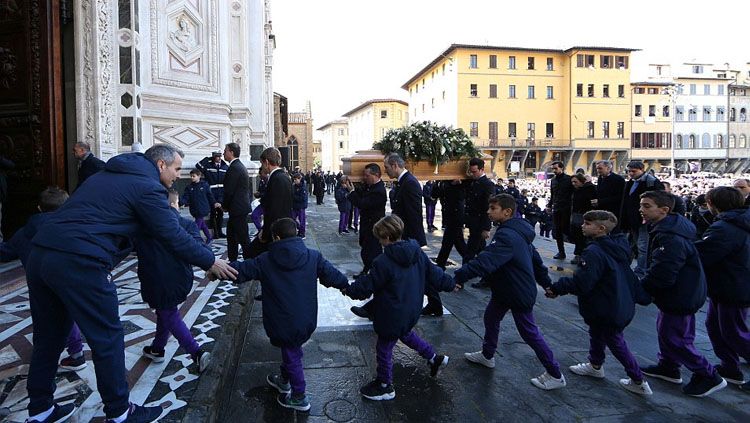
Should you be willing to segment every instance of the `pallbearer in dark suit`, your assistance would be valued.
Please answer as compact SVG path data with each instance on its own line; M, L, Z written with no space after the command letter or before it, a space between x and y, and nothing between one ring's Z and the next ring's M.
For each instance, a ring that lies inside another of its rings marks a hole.
M374 163L367 164L363 172L364 187L355 190L351 183L345 186L349 191L348 198L354 207L358 207L360 211L360 221L359 242L363 267L361 274L366 274L369 270L374 259L383 252L379 240L372 234L372 229L375 223L380 219L385 216L386 195L385 186L381 178L381 171L379 166Z
M391 205L393 213L399 216L404 223L404 231L403 238L406 239L410 238L416 240L420 246L426 246L426 238L423 224L422 205L422 187L418 180L409 172L405 168L405 161L396 153L391 153L386 157L384 162L386 171L389 177L397 180L394 197Z
M272 242L271 226L279 219L292 217L292 211L293 191L291 178L281 167L281 153L275 147L269 147L263 151L260 157L261 165L261 170L268 173L268 181L266 189L260 201L263 208L263 225L259 236L253 240L249 257L255 257L268 250L268 245Z
M248 213L250 213L250 203L249 196L250 190L249 179L246 167L239 159L241 150L239 145L235 143L226 144L223 155L229 166L224 181L224 195L223 208L228 211L229 217L227 224L228 259L236 262L239 252L239 246L242 245L243 258L249 258L250 250L250 243L248 229Z

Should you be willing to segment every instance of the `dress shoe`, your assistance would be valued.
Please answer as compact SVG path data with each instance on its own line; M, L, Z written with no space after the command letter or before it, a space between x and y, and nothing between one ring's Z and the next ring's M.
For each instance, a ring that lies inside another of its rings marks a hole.
M554 256L553 255L553 259L557 260L561 260L566 258L566 254L564 253L559 253Z
M433 306L427 305L422 309L421 314L421 315L426 316L432 316L439 317L443 315L443 310L442 306Z
M354 306L352 306L350 309L351 312L359 317L364 318L371 320L373 319L364 307Z

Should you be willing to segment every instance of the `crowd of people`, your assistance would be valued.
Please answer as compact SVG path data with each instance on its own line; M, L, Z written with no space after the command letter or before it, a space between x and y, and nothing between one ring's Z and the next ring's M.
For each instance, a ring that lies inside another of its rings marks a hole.
M115 285L109 283L113 267L133 250L138 254L143 299L155 310L158 325L153 342L142 353L152 361L164 360L164 347L171 333L191 356L199 373L210 364L210 355L198 346L177 311L192 286L192 265L205 269L211 278L261 282L264 326L272 344L281 349L281 372L267 376L281 406L305 412L311 408L305 389L302 346L316 329L317 281L354 299L372 299L350 311L372 321L376 336L377 376L359 390L369 400L393 400L392 350L398 340L420 353L434 378L450 359L412 331L420 316L443 316L440 292L458 291L475 278L474 288L492 290L484 315L485 332L481 351L465 353L467 362L494 368L501 320L510 311L522 339L532 348L546 371L529 381L542 390L560 389L568 384L556 358L536 325L533 312L538 284L550 299L567 294L578 295L581 316L590 327L590 361L570 366L572 374L602 378L605 347L621 362L628 377L619 381L624 389L643 396L652 394L645 375L681 384L680 364L694 373L682 391L697 398L715 393L729 382L750 390L739 367L739 357L750 360L750 332L746 323L750 302L750 188L746 179L678 179L661 181L636 160L627 164L627 179L613 172L610 161L596 162L596 177L579 173L567 175L562 162L552 162L552 180L490 180L480 159L470 159L467 180L418 181L397 153L387 155L382 164L370 163L363 170L361 183L355 184L345 175L282 169L280 152L272 146L261 153L261 182L253 193L238 145L233 143L197 164L181 197L172 187L182 168L183 152L169 145L156 145L141 153L127 153L94 165L100 169L79 177L79 186L69 200L66 192L52 187L40 195L40 213L0 247L2 261L20 257L26 268L35 342L27 382L30 422L62 422L75 412L75 405L54 403L54 377L58 367L76 370L85 366L79 328L90 346L107 422L146 422L157 418L162 409L130 404L124 359L124 344ZM351 282L316 250L305 247L307 197L312 194L321 206L325 195L333 195L339 212L338 235L357 233L363 267ZM622 334L634 316L636 304L657 306L658 364L639 367ZM558 250L554 260L566 260L565 242L574 243L575 275L553 282L533 243L538 223L540 236L554 236ZM707 330L720 364L713 367L693 344L696 314L708 297ZM434 264L425 254L426 232L440 231L434 222L438 203L442 213L442 244ZM227 236L228 261L216 258L206 244ZM451 249L455 248L463 261L452 275L446 272ZM76 153L82 169L91 156L84 143ZM179 205L188 206L194 221L180 217ZM254 239L249 236L248 215L258 230ZM69 357L57 362L67 344ZM60 265L77 271L59 273ZM383 173L392 181L387 190ZM229 215L224 234L224 211Z

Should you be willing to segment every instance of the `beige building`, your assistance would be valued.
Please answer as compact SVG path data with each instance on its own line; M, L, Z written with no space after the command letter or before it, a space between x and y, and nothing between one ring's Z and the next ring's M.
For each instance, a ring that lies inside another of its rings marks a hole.
M631 84L632 105L631 122L632 131L631 136L631 158L644 161L647 168L653 168L658 171L663 166L670 165L673 151L671 146L673 130L673 117L674 107L669 93L675 89L673 82L648 82L635 82Z
M347 120L343 119L339 119L328 123L317 129L322 132L321 141L321 167L323 171L329 171L338 172L342 167L341 157L348 155L349 147L349 133Z
M387 131L405 126L408 122L408 103L395 99L374 99L365 102L343 115L348 119L349 140L348 153L353 154L357 151L371 149L373 144L383 138Z
M294 169L298 165L303 172L313 169L314 165L313 134L313 122L310 105L308 101L305 112L295 112L289 114L288 123L288 133L285 142L285 146L289 147L290 165L290 169Z

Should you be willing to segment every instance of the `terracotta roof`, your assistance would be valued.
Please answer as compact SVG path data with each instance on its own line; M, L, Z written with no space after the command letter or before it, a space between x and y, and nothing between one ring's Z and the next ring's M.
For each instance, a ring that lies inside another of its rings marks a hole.
M367 101L346 113L342 116L347 117L364 108L372 104L379 103L387 103L396 102L408 107L408 103L404 101L397 99L373 99Z
M568 53L575 50L598 50L618 52L627 52L640 51L639 49L604 47L596 47L576 46L565 50L557 49L535 48L504 46L474 45L468 44L450 44L452 45L402 85L402 89L407 90L409 85L434 66L444 59L448 58L449 54L458 49L489 50L503 50L548 53Z

